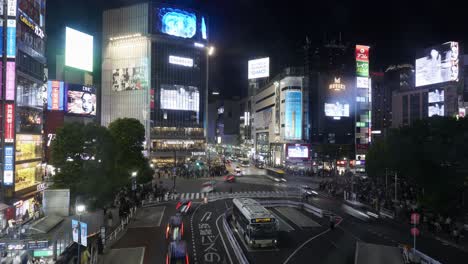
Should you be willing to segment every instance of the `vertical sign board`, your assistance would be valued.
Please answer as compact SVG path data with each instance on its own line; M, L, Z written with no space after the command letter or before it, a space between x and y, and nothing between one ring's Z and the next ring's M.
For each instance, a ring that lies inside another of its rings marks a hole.
M3 21L5 20L1 19L0 20L0 36L3 36L3 30L4 32L3 25ZM3 55L4 49L3 45L3 41L0 41L0 55L4 56ZM0 11L0 15L3 15L3 9L1 13ZM1 4L1 0L0 1L0 6L2 6Z
M80 222L76 220L72 219L72 235L73 241L78 243L78 223L80 224L79 226L81 227L80 236L81 237L80 240L81 244L86 247L87 245L87 224L83 222Z
M47 91L48 101L47 99L48 105L48 110L56 110L60 111L64 110L64 82L58 81L48 81L48 86Z
M16 20L12 19L8 19L7 24L7 44L6 49L7 57L10 58L15 58L16 54Z
M5 138L5 142L9 143L13 143L14 141L15 133L14 135L15 130L15 126L14 121L15 121L14 110L14 104L12 103L9 103L5 104L5 131L4 136Z
M8 61L6 67L6 92L5 99L8 100L14 101L15 99L15 77L16 79L15 72L15 62L13 61Z
M16 17L17 7L17 0L8 0L7 7L8 8L7 11L8 16L11 16Z
M370 142L370 131L371 133L370 122L371 114L370 110L358 110L361 109L370 109L370 107L361 107L361 105L366 104L370 104L370 93L371 87L369 77L369 51L370 47L362 45L356 45L355 51L356 67L356 97L366 97L365 102L357 101L356 104L356 127L358 132L355 135L356 142L355 147L356 155L363 156L367 151L368 145ZM361 120L359 116L367 116L367 120ZM365 128L367 133L369 133L368 137L362 134ZM366 89L365 95L360 87ZM368 143L361 142L361 138L364 141L365 138ZM364 148L358 148L358 146L365 147L361 145L367 146ZM367 124L362 128L362 123ZM358 123L360 126L358 127Z
M14 158L13 160L14 151L13 146L9 145L6 145L4 149L5 149L4 158L4 176L3 181L4 185L10 186L13 185L14 179L13 180L14 164Z

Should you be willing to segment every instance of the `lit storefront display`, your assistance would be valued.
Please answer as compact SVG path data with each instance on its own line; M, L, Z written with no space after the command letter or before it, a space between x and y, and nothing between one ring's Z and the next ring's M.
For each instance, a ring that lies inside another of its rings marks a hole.
M41 172L41 162L29 162L31 163L16 164L15 169L16 167L15 178L15 192L31 187L36 185L40 182L42 173Z
M17 135L16 152L16 161L33 160L42 158L42 146L43 144L41 135Z

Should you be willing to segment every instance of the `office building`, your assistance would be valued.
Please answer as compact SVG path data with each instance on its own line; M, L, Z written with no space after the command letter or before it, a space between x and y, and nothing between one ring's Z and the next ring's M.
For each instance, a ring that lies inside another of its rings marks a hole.
M129 117L136 118L144 125L146 133L146 150L154 164L173 164L175 160L183 161L193 153L205 150L208 106L207 102L208 40L208 18L197 11L164 4L149 2L105 11L103 18L102 102L101 123L106 126L117 118ZM185 27L178 27L170 21L178 21Z

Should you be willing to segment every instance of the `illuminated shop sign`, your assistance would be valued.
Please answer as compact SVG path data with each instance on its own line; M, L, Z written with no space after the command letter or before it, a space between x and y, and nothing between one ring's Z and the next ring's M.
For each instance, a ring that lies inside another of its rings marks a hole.
M10 103L6 103L8 104L5 104L5 117L6 115L5 122L5 132L4 136L5 138L5 142L11 143L14 142L14 137L15 127L14 122L15 118L14 109L14 104Z
M7 11L8 16L16 16L17 4L17 0L8 0L7 5L8 10ZM1 1L2 6L3 5L3 1ZM3 12L2 13L3 15Z
M5 99L8 100L15 100L15 91L16 76L15 71L16 63L13 61L8 61L6 67L6 92Z
M6 49L7 57L10 58L15 58L16 54L16 20L12 19L8 19L7 22L7 44Z
M4 175L3 179L4 185L8 185L9 186L13 185L14 179L13 181L14 161L14 153L13 146L5 146L4 151L5 151L4 156Z
M42 39L45 37L43 36L45 36L43 31L39 26L35 24L35 22L20 10L20 13L19 20L32 30L36 35Z
M338 91L342 91L346 89L345 83L344 85L341 81L341 78L336 78L335 76L334 81L334 82L329 85L329 89L331 90Z
M169 58L169 63L172 64L179 65L187 67L193 67L193 59L189 58L174 56L170 55Z
M357 77L357 88L369 88L369 78L365 77Z

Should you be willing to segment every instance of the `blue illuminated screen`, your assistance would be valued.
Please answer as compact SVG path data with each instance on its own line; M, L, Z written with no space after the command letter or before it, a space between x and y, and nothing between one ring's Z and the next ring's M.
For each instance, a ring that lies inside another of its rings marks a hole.
M172 8L160 8L158 14L160 23L159 26L159 31L166 34L178 37L187 38L192 38L196 35L197 29L197 18L195 14L190 12L185 11L180 9Z
M287 91L285 95L285 139L296 140L302 139L302 91Z
M202 38L206 40L207 38L207 29L205 21L205 19L203 16L202 19L201 26Z

